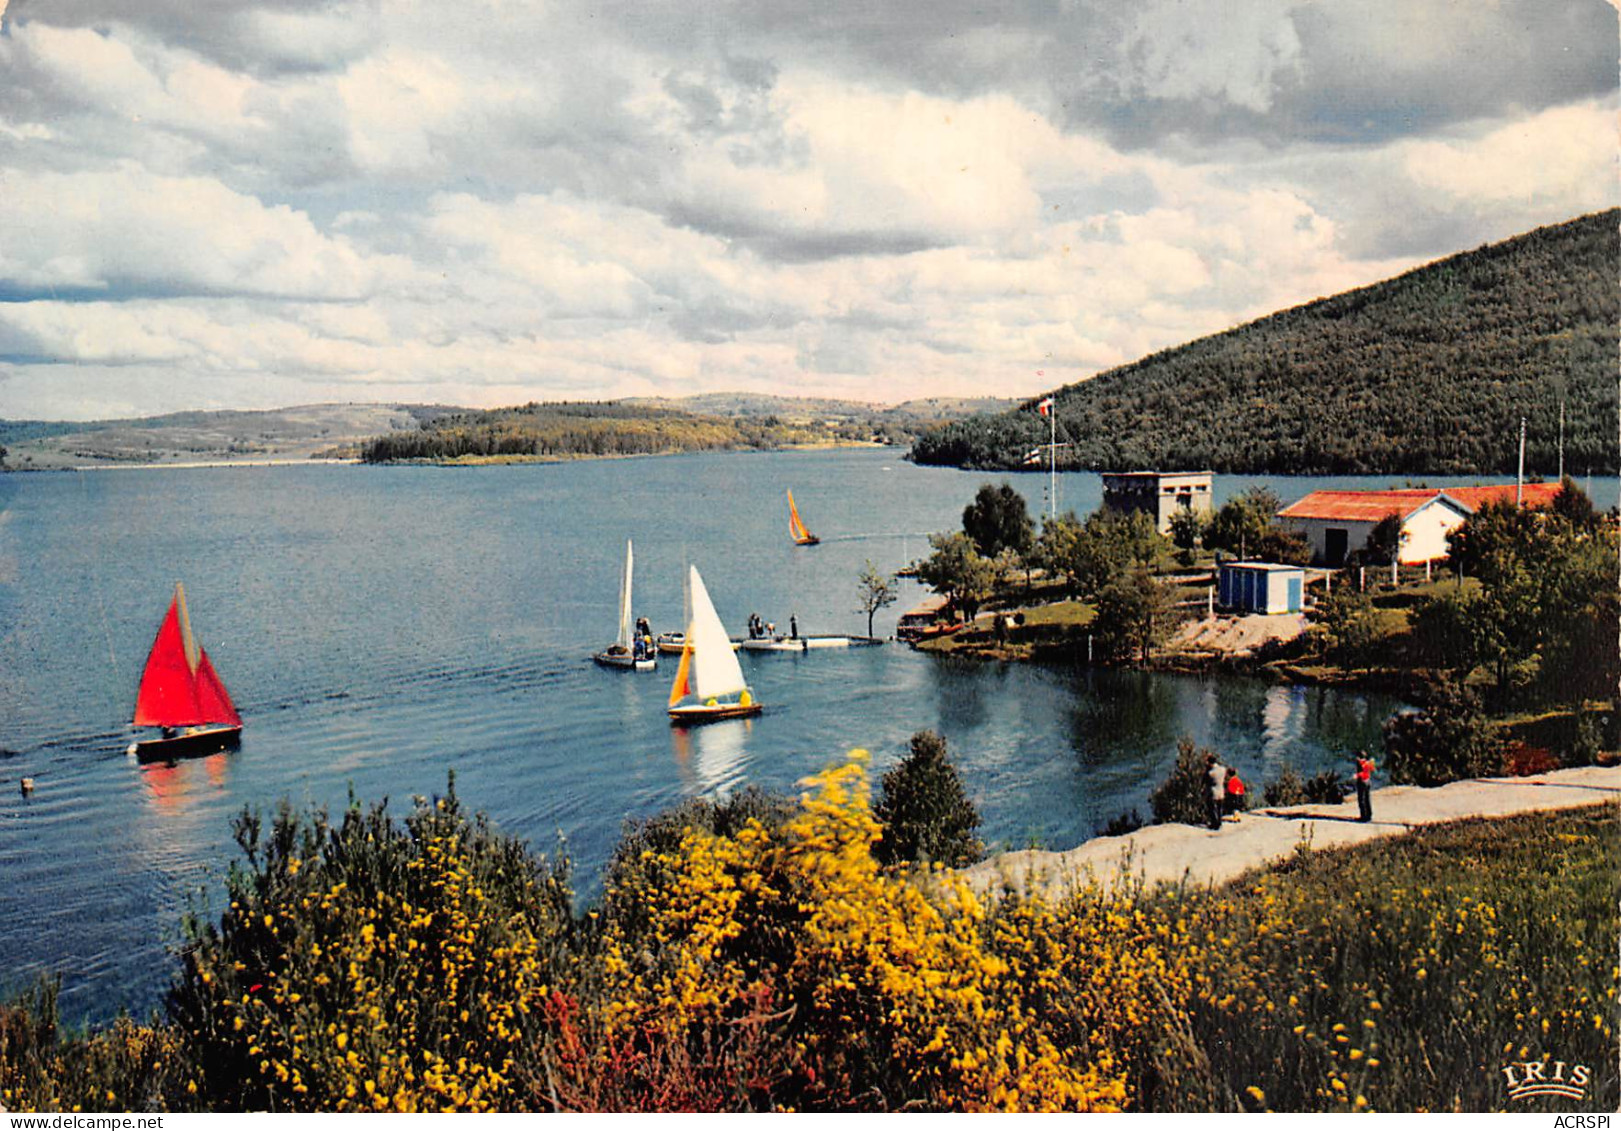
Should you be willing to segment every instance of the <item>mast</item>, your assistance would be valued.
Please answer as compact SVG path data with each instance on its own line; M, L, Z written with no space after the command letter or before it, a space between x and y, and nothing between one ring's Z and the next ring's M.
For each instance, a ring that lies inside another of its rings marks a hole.
M188 667L195 674L200 662L199 648L192 631L182 582L176 581L173 601L176 606L182 644Z
M1057 507L1056 478L1056 404L1050 401L1048 413L1050 425L1049 462L1049 486L1050 518L1056 519Z
M628 650L632 643L631 624L632 604L633 550L631 541L627 540L626 556L620 591L620 611L617 644Z
M1035 405L1037 413L1048 418L1050 427L1049 458L1049 516L1055 519L1057 511L1056 476L1056 408L1054 396L1047 396Z
M1524 473L1526 422L1523 416L1520 421L1519 452L1516 491L1516 507L1522 504Z
M1565 422L1565 401L1561 397L1559 418L1558 453L1558 479L1562 484L1564 477L1564 444Z

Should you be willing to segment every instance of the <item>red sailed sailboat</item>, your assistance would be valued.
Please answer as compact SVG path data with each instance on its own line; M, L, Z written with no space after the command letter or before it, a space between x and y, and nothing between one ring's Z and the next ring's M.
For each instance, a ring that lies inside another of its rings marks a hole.
M133 725L162 727L162 737L133 743L128 750L141 761L163 760L215 752L238 744L243 723L211 662L192 634L183 587L177 582L171 604L160 627L142 673Z

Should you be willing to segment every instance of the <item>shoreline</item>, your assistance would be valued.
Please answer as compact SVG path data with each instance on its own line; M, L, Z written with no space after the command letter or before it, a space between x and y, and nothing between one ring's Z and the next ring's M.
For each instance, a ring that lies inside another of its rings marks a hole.
M8 466L0 469L0 474L19 473L23 474L131 470L189 470L223 468L302 466L409 466L459 468L653 458L714 452L742 454L760 454L858 449L884 450L900 446L859 441L790 445L778 448L698 448L680 451L603 454L577 453L545 455L472 456L449 459L408 459L377 461L369 464L359 457L327 458L305 457L273 457L258 459L212 459L166 462L126 462L111 460L98 463L51 466Z
M1149 825L1125 835L1095 837L1067 851L1027 849L1002 853L956 872L981 894L1003 890L1056 897L1094 882L1106 887L1143 880L1149 887L1162 883L1219 886L1256 869L1271 866L1301 850L1315 851L1354 845L1405 834L1425 826L1621 802L1621 768L1594 765L1522 777L1470 778L1431 788L1406 785L1385 786L1372 792L1374 820L1366 824L1356 821L1354 798L1337 805L1311 804L1289 807L1259 807L1226 819L1220 830L1181 824Z

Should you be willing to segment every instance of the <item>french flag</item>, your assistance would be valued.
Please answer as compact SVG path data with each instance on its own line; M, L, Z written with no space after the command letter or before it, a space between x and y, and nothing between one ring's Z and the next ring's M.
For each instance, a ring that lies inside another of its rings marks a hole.
M1054 402L1053 397L1047 397L1036 404L1035 408L1040 415L1044 417L1048 416L1052 413Z

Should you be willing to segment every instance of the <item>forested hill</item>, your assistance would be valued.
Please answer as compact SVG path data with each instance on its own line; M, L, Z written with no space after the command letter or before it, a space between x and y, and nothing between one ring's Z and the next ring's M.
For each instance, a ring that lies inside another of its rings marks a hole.
M368 462L419 460L541 459L656 454L703 450L760 449L872 441L869 431L819 423L788 423L774 416L754 418L726 418L616 402L592 403L534 403L512 408L460 411L423 421L418 429L396 431L370 439L361 449L361 458Z
M1621 210L1610 210L1449 257L1384 282L1309 303L1110 371L1056 391L1061 464L1098 469L1205 468L1231 472L1485 474L1515 472L1520 417L1527 419L1527 470L1551 475L1556 468L1561 400L1565 405L1565 470L1578 475L1616 471L1618 321L1621 317ZM1013 469L1048 438L1048 423L1026 408L950 423L918 439L910 455L917 463Z

